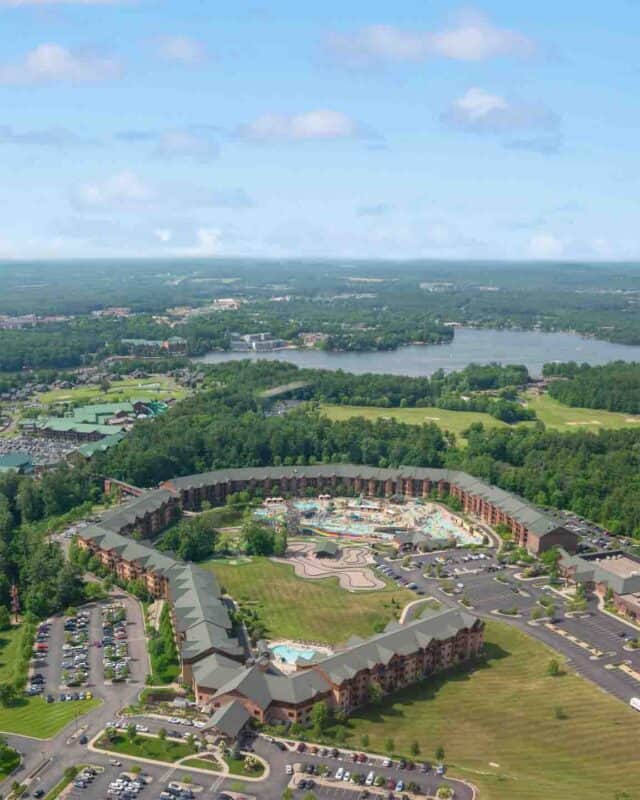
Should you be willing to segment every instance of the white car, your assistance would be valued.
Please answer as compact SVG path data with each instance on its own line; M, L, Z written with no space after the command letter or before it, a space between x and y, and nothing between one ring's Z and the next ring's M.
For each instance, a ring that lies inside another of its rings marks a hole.
M342 780L345 782L349 782L351 777L351 775L349 771L346 771L343 776Z
M285 768L286 773L287 775L291 775L293 773L293 769L291 764L287 764Z
M373 771L370 771L366 778L365 783L368 786L372 786L375 780L375 775Z
M136 731L141 732L149 732L149 728L147 726L140 724L136 724Z
M342 780L345 773L345 771L343 767L339 767L335 775L336 780Z

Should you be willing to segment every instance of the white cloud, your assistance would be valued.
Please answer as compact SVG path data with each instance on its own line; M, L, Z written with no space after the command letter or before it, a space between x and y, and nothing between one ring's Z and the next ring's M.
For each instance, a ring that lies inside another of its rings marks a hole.
M154 200L154 193L147 183L132 171L123 171L110 176L102 181L85 183L75 188L72 194L72 201L75 207L84 211L99 211L146 206Z
M62 149L89 145L97 142L88 140L65 128L54 128L38 129L18 130L8 125L2 125L0 129L0 145L21 145L46 147Z
M219 254L221 250L221 230L214 228L203 227L196 230L196 242L194 246L181 249L180 254L188 256L211 256Z
M466 12L457 16L453 27L438 31L408 30L382 24L366 26L350 34L332 34L328 40L328 47L338 58L353 65L390 62L418 62L437 57L460 61L475 62L503 56L522 56L532 54L537 49L533 41L519 32L495 26L484 16L475 12Z
M171 229L163 228L154 229L153 234L159 241L163 243L167 243L171 241L173 237L173 232Z
M451 127L475 133L502 133L520 130L543 129L555 129L560 124L557 115L541 105L508 100L503 96L488 92L478 87L472 87L463 95L455 100L442 117L443 121Z
M179 158L183 157L192 158L198 161L208 161L218 156L218 145L209 137L184 130L173 130L160 133L156 148L156 154L161 157L168 158Z
M335 139L356 137L361 134L361 130L355 120L341 112L328 109L320 109L293 115L269 113L261 116L240 128L239 132L242 138L257 141L290 140L296 141L319 139Z
M160 56L166 60L189 65L198 64L205 60L206 56L206 49L204 43L197 39L185 36L175 35L160 38L158 41L157 49Z
M552 259L562 257L565 253L565 247L563 241L557 237L548 233L542 232L533 236L530 240L528 246L528 255L535 259Z
M122 70L121 64L117 59L100 56L86 52L72 51L54 43L45 43L28 52L22 61L0 65L0 84L11 85L63 82L77 83L106 81L120 77Z

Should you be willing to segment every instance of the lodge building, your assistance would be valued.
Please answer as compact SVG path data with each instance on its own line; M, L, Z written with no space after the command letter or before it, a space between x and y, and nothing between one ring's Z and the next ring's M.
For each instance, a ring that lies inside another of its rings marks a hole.
M502 524L509 528L516 543L535 555L559 545L569 552L576 552L578 536L564 527L558 519L528 503L520 497L488 484L463 472L445 469L406 467L395 470L348 464L323 465L294 467L270 467L229 469L171 479L161 484L163 488L178 495L183 509L198 510L204 500L213 504L223 503L229 494L245 490L251 491L262 490L265 494L302 495L310 490L337 494L342 491L376 497L389 497L400 495L410 498L428 498L434 493L441 496L451 495L461 502L463 510L492 526Z
M479 655L483 646L484 622L463 610L445 610L404 625L393 622L381 633L365 641L354 637L332 655L298 664L294 673L283 674L264 653L255 658L237 639L227 603L213 574L191 564L185 564L157 551L152 545L130 538L134 530L146 537L154 535L186 510L199 510L204 502L223 503L229 494L245 490L284 495L300 495L308 492L361 493L378 498L401 494L407 497L455 496L465 511L490 525L507 525L518 544L536 554L558 544L567 553L576 549L577 537L555 519L519 498L458 471L423 468L382 469L358 465L338 464L304 467L266 467L223 470L167 480L157 489L146 491L113 482L134 497L125 504L105 514L100 523L79 530L79 543L122 581L141 580L152 596L168 602L181 664L181 679L193 687L198 704L212 713L212 727L219 725L225 735L248 720L308 723L314 703L323 700L332 708L347 712L370 701L373 693L390 693Z

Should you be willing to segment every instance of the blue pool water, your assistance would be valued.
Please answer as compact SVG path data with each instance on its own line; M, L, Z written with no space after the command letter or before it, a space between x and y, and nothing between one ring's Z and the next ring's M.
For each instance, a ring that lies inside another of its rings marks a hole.
M298 659L301 659L309 661L313 659L317 654L315 650L308 648L296 647L292 645L284 644L274 646L271 650L276 658L290 664L295 664Z

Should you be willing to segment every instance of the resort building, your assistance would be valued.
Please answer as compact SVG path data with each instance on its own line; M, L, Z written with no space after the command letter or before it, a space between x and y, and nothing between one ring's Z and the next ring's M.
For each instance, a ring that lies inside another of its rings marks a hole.
M618 612L627 615L635 620L640 620L640 559L630 554L619 551L610 551L603 553L592 553L579 556L571 556L562 550L559 565L561 575L571 583L584 585L586 590L612 602Z
M140 537L146 539L154 536L181 516L181 510L179 500L175 494L162 488L144 492L125 503L103 514L100 523L100 527L122 534L129 534L138 533Z
M557 545L570 552L576 552L578 534L565 528L559 520L517 496L490 485L463 472L451 470L413 467L406 467L395 470L348 464L328 464L315 466L246 468L223 470L172 479L164 482L161 487L177 494L184 509L198 510L204 500L214 504L224 502L228 494L246 490L260 490L266 495L304 495L309 490L318 492L362 494L371 497L389 497L399 495L410 498L430 498L432 494L455 497L461 503L463 511L492 526L501 524L510 529L516 543L536 555Z
M165 488L135 494L135 488L113 482L134 497L127 504L105 515L101 524L80 529L77 542L122 582L142 581L152 597L168 601L181 665L181 680L192 685L198 705L212 712L210 727L224 737L234 737L250 720L309 723L313 705L323 699L331 708L349 711L368 702L374 692L388 694L480 654L483 646L484 622L464 611L446 610L404 625L392 621L384 632L365 641L353 636L341 650L316 660L297 661L294 672L282 673L267 655L254 660L236 636L228 605L213 574L194 565L182 563L125 534L142 527L153 529L178 510L183 499L179 492Z

